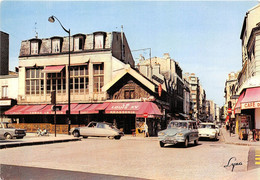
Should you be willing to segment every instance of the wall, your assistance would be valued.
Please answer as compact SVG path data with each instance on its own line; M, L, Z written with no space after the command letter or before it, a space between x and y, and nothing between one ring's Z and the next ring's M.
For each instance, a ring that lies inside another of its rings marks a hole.
M1 31L0 38L0 46L1 50L0 57L0 75L8 75L9 73L9 34L5 33Z
M260 129L260 109L255 109L255 127L256 129Z

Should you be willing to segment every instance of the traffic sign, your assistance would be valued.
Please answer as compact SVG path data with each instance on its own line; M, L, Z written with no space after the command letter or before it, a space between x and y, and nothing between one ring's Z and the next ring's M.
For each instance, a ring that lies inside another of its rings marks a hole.
M230 107L228 110L229 115L230 114L232 113L232 109Z
M145 119L146 118L148 117L148 113L144 113L143 115Z

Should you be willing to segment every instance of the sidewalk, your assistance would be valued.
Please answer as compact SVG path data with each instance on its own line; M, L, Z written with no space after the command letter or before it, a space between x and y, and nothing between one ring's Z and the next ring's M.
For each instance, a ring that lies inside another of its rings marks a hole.
M238 136L238 134L231 134L231 137L229 131L225 130L227 129L221 128L220 130L224 140L226 144L244 145L245 146L260 146L260 141L252 142L251 142L247 140L240 140Z
M1 140L0 141L0 149L7 148L23 146L39 145L44 144L60 143L63 142L76 141L81 140L80 138L76 138L70 135L61 134L57 134L55 138L54 134L50 134L49 136L36 136L35 133L26 133L26 136L22 139Z

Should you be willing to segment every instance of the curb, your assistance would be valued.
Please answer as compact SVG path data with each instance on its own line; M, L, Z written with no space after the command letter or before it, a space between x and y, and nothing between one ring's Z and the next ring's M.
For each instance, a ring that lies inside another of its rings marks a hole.
M225 144L237 145L246 146L260 146L259 144L244 143L236 142L227 142L227 141L224 134L223 133L221 129L221 134L223 138Z
M27 146L36 145L50 144L57 143L67 142L74 141L81 141L81 139L79 138L75 138L71 139L67 139L51 140L40 141L24 142L18 142L7 144L0 145L0 149L10 148L17 147Z

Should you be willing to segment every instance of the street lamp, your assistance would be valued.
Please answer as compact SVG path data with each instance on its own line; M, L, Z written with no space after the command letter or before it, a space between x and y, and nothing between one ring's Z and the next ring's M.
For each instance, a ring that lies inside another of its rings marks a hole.
M63 30L69 34L69 42L68 55L69 53L68 58L68 114L67 112L68 116L68 133L69 135L70 127L70 122L71 124L70 119L71 110L70 107L70 29L68 30L65 28L64 27L61 23L58 18L54 16L50 16L48 19L49 22L54 23L56 18L56 20L57 20L63 29Z

